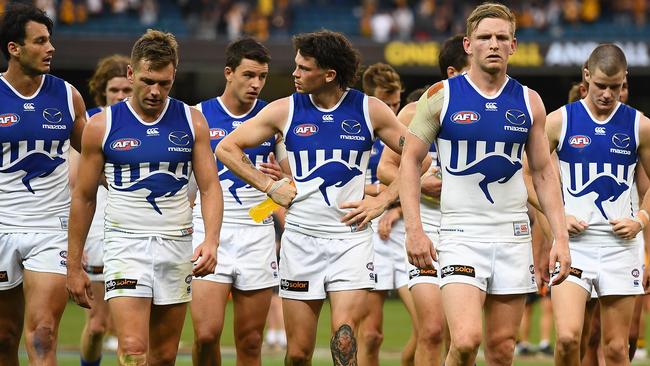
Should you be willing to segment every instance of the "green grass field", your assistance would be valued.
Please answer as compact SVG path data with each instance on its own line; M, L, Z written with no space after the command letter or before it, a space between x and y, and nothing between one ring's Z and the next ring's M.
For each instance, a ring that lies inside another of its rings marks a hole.
M411 331L410 321L400 301L391 299L386 302L384 319L385 337L382 349L382 365L389 366L399 366L399 353L403 344L408 337ZM71 303L66 308L60 329L59 342L59 363L63 366L79 365L78 347L80 334L84 321L83 309ZM317 338L317 349L314 359L313 366L322 366L331 365L328 346L330 336L329 325L329 308L326 303L321 314ZM235 365L234 352L234 344L232 330L232 312L231 303L229 303L226 318L225 330L222 337L223 357L224 366ZM191 358L190 351L192 340L192 327L191 320L188 313L182 336L181 347L177 361L177 365L191 365ZM526 366L549 366L553 364L551 359L537 356L530 358L516 358L515 365ZM263 360L265 366L276 366L283 365L283 353L265 350ZM531 342L538 342L537 321L540 309L536 308L534 313L533 328L531 336ZM102 365L116 365L115 355L109 353L104 356ZM639 362L635 360L634 365L650 365L650 359ZM22 351L21 364L27 364L26 354ZM650 340L650 332L646 330L646 339ZM650 317L647 317L647 324L650 324ZM478 365L484 365L483 361L479 361Z

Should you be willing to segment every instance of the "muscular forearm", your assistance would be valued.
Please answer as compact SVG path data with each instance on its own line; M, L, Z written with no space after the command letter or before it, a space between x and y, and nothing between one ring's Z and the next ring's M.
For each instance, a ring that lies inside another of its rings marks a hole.
M96 204L96 200L77 198L73 198L70 211L68 234L68 243L67 266L68 270L81 270L83 253L86 240L92 221L95 212Z
M259 190L265 192L273 181L272 179L258 170L242 149L234 144L224 145L225 140L217 146L216 153L219 160L234 173L249 184Z
M420 175L421 163L405 157L402 161L399 173L400 180L407 182L414 182L409 184L404 184L399 187L399 193L401 205L407 233L410 232L423 229L420 217Z
M533 180L534 186L541 208L547 219L554 237L556 241L560 239L568 241L568 232L567 232L562 198L559 183L555 176L552 166L549 163L544 170L533 174Z
M209 188L201 192L200 196L201 202L201 211L205 224L205 241L218 243L219 239L219 234L221 229L223 218L223 198L220 184L217 183L211 184Z

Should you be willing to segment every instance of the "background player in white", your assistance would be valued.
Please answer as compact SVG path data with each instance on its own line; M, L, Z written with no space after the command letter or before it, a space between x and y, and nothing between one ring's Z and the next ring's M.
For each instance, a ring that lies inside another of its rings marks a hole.
M486 359L489 364L509 366L512 362L516 334L524 308L525 293L535 291L532 255L526 206L526 190L522 173L523 147L526 152L535 187L543 207L548 216L556 241L550 255L550 263L560 262L559 282L566 278L570 261L560 194L544 136L545 113L543 103L537 93L522 86L506 75L507 62L516 47L514 14L502 4L485 3L475 8L467 20L467 33L463 43L470 59L470 70L465 74L434 85L419 100L401 160L400 177L401 181L418 182L421 162L436 137L443 179L441 199L442 212L440 242L435 248L423 229L420 219L420 184L400 185L400 196L407 228L407 248L410 262L421 268L431 267L436 256L440 260L443 305L451 332L451 345L445 365L472 365L482 337L482 309L485 308ZM518 118L509 124L503 114L516 109Z
M103 258L104 214L108 190L98 181L97 205L85 247L85 255L84 266L91 282L93 296L90 309L86 310L86 320L81 336L80 349L82 366L92 366L100 364L102 352L102 341L105 334L111 327L108 306L104 298ZM132 92L131 84L127 78L128 57L116 54L103 58L98 62L95 72L89 82L89 90L95 102L98 107L88 110L88 118L102 111L104 107L112 105L130 96ZM76 179L79 155L75 150L70 152L70 177L73 187Z
M389 290L397 290L411 318L415 319L415 311L412 299L407 287L408 277L406 269L406 259L403 247L404 239L403 224L401 218L401 208L397 206L389 209L381 216L372 222L374 232L373 237L374 252L375 290L370 292L366 303L367 311L359 327L359 366L379 365L379 353L383 338L383 305ZM389 64L376 63L369 66L362 75L363 92L370 96L373 96L386 103L396 115L401 105L401 94L403 88L399 74ZM377 168L384 146L382 140L375 140L366 176L367 181L365 193L369 195L376 196L385 186L377 179ZM401 365L413 365L414 357L416 342L416 325L413 324L412 333L402 351Z
M217 156L230 169L254 187L264 191L277 203L289 208L282 242L280 267L281 289L288 341L286 365L310 365L314 347L318 317L325 297L329 296L332 316L331 327L333 335L330 346L335 365L356 365L357 342L355 333L363 311L368 289L373 287L372 274L372 245L366 223L381 213L392 199L396 198L395 187L389 187L377 197L363 197L365 171L373 137L378 135L390 148L400 151L400 139L406 131L389 108L383 102L348 88L354 83L359 63L358 53L344 36L337 32L323 31L294 36L296 69L293 73L297 93L272 103L224 139L217 148ZM257 170L242 150L258 145L277 133L283 133L296 188L284 181L275 182Z
M573 263L568 281L553 289L552 299L557 332L555 362L560 365L577 365L580 361L580 342L586 302L595 288L599 300L603 347L606 364L628 364L628 336L636 294L642 294L641 260L639 253L641 243L634 238L650 220L647 215L648 202L645 198L640 211L632 216L630 198L635 166L638 158L647 171L650 166L650 125L648 119L639 112L619 102L619 95L627 73L627 62L624 54L618 46L606 44L597 47L590 55L584 74L588 92L584 99L567 105L549 114L547 121L547 133L551 149L557 150L564 193L567 227L571 237L571 252ZM591 150L586 156L583 150L593 144L597 150ZM625 143L618 141L628 135Z
M439 267L429 268L417 268L405 260L409 274L409 287L416 309L418 329L418 339L415 358L415 365L425 365L440 364L441 354L447 354L440 351L444 340L449 341L448 328L445 323L439 285ZM429 149L429 153L432 157L431 167L421 178L422 191L423 196L421 200L421 219L425 231L432 241L437 242L440 220L440 208L439 204L441 185L441 181L438 175L437 151ZM469 67L469 61L463 46L463 35L457 35L446 40L442 47L438 58L441 75L445 78L453 77L467 71ZM391 150L385 150L382 155L378 173L383 182L391 182L397 178L400 161L400 156ZM408 127L416 111L416 102L425 90L417 94L417 99L404 107L398 116L399 120Z
M55 49L51 42L52 22L42 10L22 4L8 4L0 19L0 43L3 54L8 63L7 70L0 75L0 115L2 158L0 165L0 309L0 365L18 365L18 349L24 324L26 348L30 364L55 365L59 321L67 301L65 289L67 227L70 198L68 182L68 153L71 145L76 150L80 149L82 131L86 120L84 103L76 89L66 82L48 74Z
M214 272L222 210L221 190L210 146L207 124L200 112L167 96L173 84L178 61L177 44L173 34L150 30L133 45L128 75L133 87L133 97L112 106L92 117L84 135L79 178L73 194L69 243L68 290L74 301L87 308L92 294L89 280L82 267L81 256L96 202L97 183L103 173L109 186L104 247L104 270L106 293L118 338L118 363L122 365L145 365L174 364L187 304L191 300L191 275L200 276ZM192 230L191 211L187 195L187 183L193 171L196 175L196 180L201 193L203 216L207 222L205 240L192 254L191 234Z
M261 365L261 350L265 321L269 308L273 286L279 286L273 220L268 218L261 223L255 223L248 214L249 209L266 198L265 193L247 185L219 163L220 180L224 194L224 211L219 250L217 254L218 262L215 273L196 279L193 284L193 297L191 308L194 331L193 361L195 365L221 364L219 343L223 327L226 304L231 292L234 306L234 331L238 365ZM211 144L214 150L221 139L259 112L267 103L258 98L266 82L270 59L268 51L262 44L251 38L245 38L233 42L225 49L226 63L224 70L226 85L222 94L196 105L204 114L211 132ZM251 160L257 163L267 162L276 147L275 137L246 152ZM193 242L198 245L203 241L204 223L201 214L201 204L194 206L195 232Z

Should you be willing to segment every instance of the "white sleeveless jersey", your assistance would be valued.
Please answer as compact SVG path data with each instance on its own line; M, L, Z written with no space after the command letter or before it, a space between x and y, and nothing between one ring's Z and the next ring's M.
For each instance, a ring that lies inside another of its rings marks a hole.
M604 121L594 120L584 101L578 101L564 106L561 110L563 119L562 130L557 149L566 213L586 222L589 226L582 235L570 238L572 243L588 244L601 246L628 245L634 242L620 239L613 234L609 219L632 218L634 213L631 199L637 158L639 111L620 103L615 108L609 118Z
M108 196L108 190L104 186L100 185L97 190L96 199L96 206L95 213L92 220L88 236L91 236L91 232L95 236L104 237L105 213Z
M530 228L526 205L527 195L522 173L522 158L532 121L527 88L508 77L496 96L486 96L471 82L466 73L444 81L444 102L440 117L440 131L437 141L443 183L441 205L442 214L440 232L441 239L452 238L456 240L488 242L530 242Z
M158 120L150 123L142 121L131 107L128 101L117 103L106 110L106 133L103 145L105 160L105 173L109 188L105 219L106 223L106 237L132 237L155 236L172 239L191 234L193 230L192 223L192 213L187 196L188 183L192 172L192 154L194 142L194 132L191 119L190 106L169 97Z
M259 223L254 222L247 212L253 207L268 198L265 193L251 186L242 180L216 159L217 168L223 193L224 208L223 217L223 223L239 225L273 225L272 215ZM219 97L200 102L197 107L204 115L208 123L210 130L211 147L214 152L220 141L247 120L255 116L267 103L259 98L249 112L239 116L234 115L228 110ZM269 154L275 150L276 141L275 136L256 147L243 150L258 168L260 163L267 162ZM201 218L200 192L198 192L192 215L196 218Z
M306 235L325 238L357 238L365 236L370 237L371 231L366 228L360 230L355 226L347 226L339 220L349 211L338 207L342 202L363 200L365 181L365 175L374 139L374 132L368 116L368 103L366 95L354 89L350 89L345 92L336 106L327 110L316 107L313 103L310 95L295 93L290 97L290 108L288 122L283 131L289 161L296 186L297 194L287 212L285 229L300 232Z
M8 83L4 77L0 76L0 145L2 149L2 159L0 163L0 232L47 232L67 230L70 200L68 169L68 155L75 116L72 98L72 87L67 82L46 73L42 78L42 84L32 96L23 96Z

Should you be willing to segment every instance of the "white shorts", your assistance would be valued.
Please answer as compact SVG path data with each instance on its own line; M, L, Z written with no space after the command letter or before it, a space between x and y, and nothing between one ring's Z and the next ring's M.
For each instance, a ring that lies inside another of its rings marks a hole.
M301 300L312 300L325 299L328 292L363 289L374 289L375 282L374 278L373 247L370 234L352 239L331 239L308 236L294 231L285 230L282 238L280 266L280 297Z
M499 295L532 293L537 291L535 278L531 243L494 242L490 243L480 242L469 242L465 243L457 242L448 239L442 241L437 249L441 271L441 288L450 283L463 283L475 286L489 294Z
M84 248L85 260L85 264L84 268L90 280L94 282L104 282L103 269L104 264L103 259L103 245L104 247L103 231L99 232L91 230L88 235Z
M593 297L598 297L614 295L640 295L644 293L643 286L643 263L639 257L639 243L627 246L614 246L608 247L577 245L570 245L571 260L572 261L570 274L566 280L575 283L582 287Z
M408 284L409 289L418 284L430 284L438 286L440 285L440 265L438 261L434 261L434 268L428 268L422 269L415 266L408 262L408 256L406 262L409 277ZM437 231L425 232L434 245L434 247L438 245L439 241L439 235Z
M392 290L400 288L407 285L408 281L406 270L406 263L407 261L405 247L405 228L403 220L398 220L394 224L390 234L389 239L385 241L380 238L378 233L373 233L374 255L375 283L375 290L380 291Z
M207 280L222 283L231 283L236 289L247 291L267 288L279 285L278 269L275 242L275 231L272 225L259 226L223 224L220 234L220 242L217 252L217 265L215 273L202 277L195 277L194 280ZM193 249L199 246L205 237L203 222L195 219L193 242Z
M23 270L25 269L36 272L43 272L60 274L65 275L67 271L66 267L67 263L67 232L61 232L59 233L0 233L0 290L7 290L15 287L21 284L23 280Z
M159 237L129 238L112 237L105 240L104 255L105 300L120 296L152 298L153 304L158 305L163 305L187 302L191 301L192 261L192 249L191 236L176 240L164 239Z

